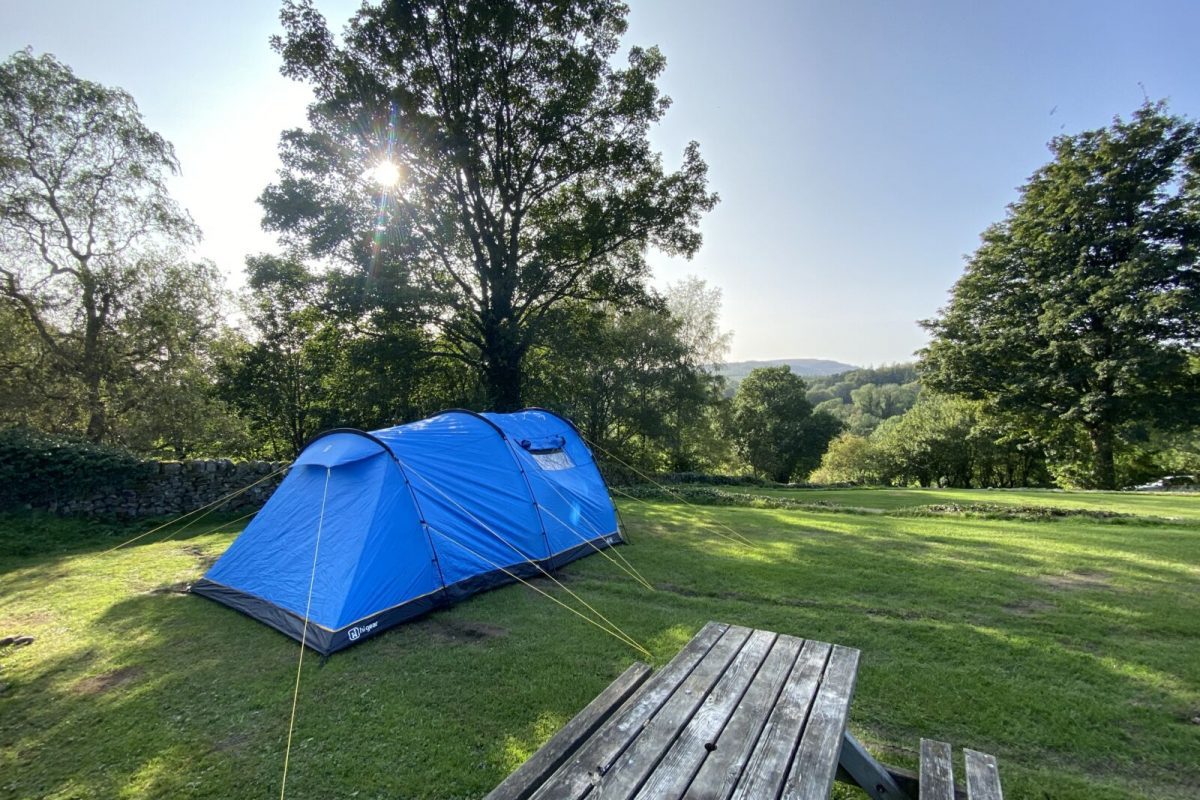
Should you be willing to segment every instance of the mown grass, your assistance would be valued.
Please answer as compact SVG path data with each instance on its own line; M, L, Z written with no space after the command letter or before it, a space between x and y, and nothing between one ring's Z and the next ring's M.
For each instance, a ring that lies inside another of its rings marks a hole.
M932 736L997 754L1010 798L1193 797L1200 782L1200 652L1200 524L1150 522L1115 525L1079 518L1041 522L630 503L621 504L633 544L622 551L658 589L647 593L600 556L564 568L565 581L665 662L710 618L852 645L864 651L851 728L880 758L914 767L919 736ZM195 578L235 535L231 530L193 532L100 555L133 528L99 528L71 522L11 517L0 521L0 635L27 633L37 638L32 646L0 651L0 797L62 798L261 797L277 794L298 652L296 643L221 605L164 589ZM477 797L487 792L638 656L522 586L499 589L366 642L327 660L306 657L287 793L291 798ZM1154 507L1112 507L1162 518L1197 519L1198 497L1155 497ZM821 498L860 507L885 496L853 490ZM753 540L754 548L731 542L714 523L729 525ZM35 555L26 543L32 531L51 552ZM1065 502L1094 503L1096 495L1055 495ZM997 502L996 492L975 492L967 502ZM1019 504L1046 504L1041 493ZM922 496L913 506L947 501Z
M1049 489L919 489L899 488L804 489L744 486L719 486L719 490L785 498L799 502L815 502L880 511L889 511L928 505L961 504L979 504L1057 508L1108 512L1174 519L1186 522L1200 522L1200 495L1175 492L1130 492L1068 491Z

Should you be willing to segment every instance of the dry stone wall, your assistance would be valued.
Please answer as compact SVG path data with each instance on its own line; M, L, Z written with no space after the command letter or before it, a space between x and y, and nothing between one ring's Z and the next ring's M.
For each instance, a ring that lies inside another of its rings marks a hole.
M151 474L129 487L100 490L84 497L49 501L42 510L65 515L110 516L129 518L177 515L198 509L232 493L246 490L217 507L213 511L250 511L264 504L287 473L271 474L284 467L283 463L259 461L236 462L226 459L198 459L196 460L151 462Z

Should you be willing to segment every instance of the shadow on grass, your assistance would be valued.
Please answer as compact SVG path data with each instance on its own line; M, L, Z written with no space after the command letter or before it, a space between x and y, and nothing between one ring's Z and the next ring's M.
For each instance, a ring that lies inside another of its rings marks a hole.
M1200 705L1194 642L1200 631L1194 535L1052 522L1025 526L985 521L871 518L737 509L692 510L664 505L623 510L639 542L622 553L660 589L647 594L603 559L585 559L564 569L571 586L653 651L660 666L709 618L857 646L864 654L851 726L901 755L924 735L999 754L1010 796L1100 797L1137 795L1187 798L1200 778L1192 756L1200 746L1200 725L1188 728L1186 710ZM153 592L154 555L182 565L187 554L172 545L145 546L116 561L108 581L122 569L148 572L148 579L123 583L58 640L47 636L3 665L14 687L0 698L0 789L14 796L261 797L277 792L298 653L297 643L225 607L198 597ZM327 661L305 657L288 796L478 797L489 790L638 656L521 586L509 586L371 639ZM42 603L58 616L43 628L61 626L71 599L51 597L55 581L87 583L90 570L109 569L109 559L80 557L106 548L98 546L25 564L16 577L26 582L25 612ZM1105 583L1056 590L1036 578L1084 570L1104 573ZM706 518L735 522L758 546L735 545L703 526Z

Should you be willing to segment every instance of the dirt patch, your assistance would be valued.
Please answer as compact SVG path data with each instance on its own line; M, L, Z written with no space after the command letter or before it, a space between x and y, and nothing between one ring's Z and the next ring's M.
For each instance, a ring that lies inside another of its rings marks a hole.
M226 753L240 751L250 742L251 738L247 733L233 733L212 744L215 751Z
M82 679L76 683L73 690L76 694L87 695L96 695L101 694L135 681L142 675L144 670L140 667L130 666L99 675Z
M670 583L658 583L655 587L660 590L687 597L698 597L716 599L746 599L744 594L730 591L722 592L712 592L700 591L677 585Z
M1039 576L1036 580L1043 585L1055 590L1064 591L1090 589L1108 588L1112 586L1112 577L1104 571L1083 569L1061 574Z
M800 598L769 598L757 595L734 591L702 591L669 583L655 583L656 589L687 597L722 600L734 600L759 604L765 603L777 605L796 607L808 607L820 604L816 601Z
M500 626L482 622L465 620L441 620L433 619L428 623L434 634L445 639L456 642L478 642L505 637L509 634L509 630Z
M32 627L47 625L57 620L57 615L53 612L45 610L37 610L32 612L17 614L0 619L0 630L5 636L11 631Z
M218 556L208 554L200 547L193 545L188 545L183 548L183 552L198 559L201 570L205 571L217 561Z
M1106 652L1102 645L1094 642L1078 641L1066 640L1064 639L1059 641L1066 649L1073 649L1079 653L1085 653L1094 656L1102 656Z
M1055 610L1056 606L1052 603L1034 598L1028 598L1015 601L1006 604L1001 608L1007 613L1018 616L1029 616L1049 612Z
M877 608L866 608L863 612L868 618L876 621L897 619L907 621L925 620L929 618L926 615L914 610Z
M189 594L191 587L191 583L184 581L158 587L149 591L149 594Z

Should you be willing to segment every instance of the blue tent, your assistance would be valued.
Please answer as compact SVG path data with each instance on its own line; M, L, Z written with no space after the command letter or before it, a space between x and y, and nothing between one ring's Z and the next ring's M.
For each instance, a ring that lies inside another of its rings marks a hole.
M263 509L191 591L232 607L300 640L311 586L307 645L326 655L411 618L483 590L548 570L622 541L608 491L587 447L571 423L548 410L529 409L507 415L451 410L417 422L371 432L343 429L326 432L309 443Z

